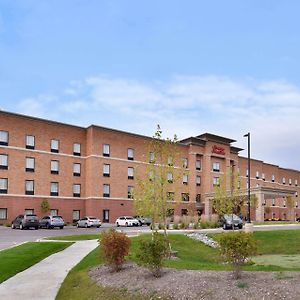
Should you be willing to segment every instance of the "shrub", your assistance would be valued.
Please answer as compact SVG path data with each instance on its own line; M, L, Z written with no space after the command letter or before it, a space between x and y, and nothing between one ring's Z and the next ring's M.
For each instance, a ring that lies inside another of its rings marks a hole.
M241 266L244 265L247 260L251 256L255 255L257 251L257 243L254 239L252 233L238 232L232 232L228 233L222 233L219 242L220 249L221 255L225 261L232 265L234 278L236 279L240 278Z
M201 221L200 223L200 227L203 229L210 228L215 228L219 227L219 226L218 222L214 221L210 221L209 220L205 221Z
M177 230L179 227L178 228L178 223L174 223L173 225L173 229Z
M162 260L164 259L169 252L169 244L167 238L162 234L155 232L152 237L152 239L145 239L141 240L137 253L136 257L139 264L148 268L155 277L160 277L161 275Z
M121 268L125 260L125 256L127 256L129 252L130 243L130 239L126 235L125 233L118 232L112 228L111 230L101 233L100 238L100 253L105 263L109 266L115 271L119 271Z

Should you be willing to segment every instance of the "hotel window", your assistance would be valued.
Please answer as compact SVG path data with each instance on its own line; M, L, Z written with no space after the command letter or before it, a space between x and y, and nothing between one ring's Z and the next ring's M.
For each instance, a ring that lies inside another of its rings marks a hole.
M282 180L282 184L285 184L286 182L285 177L283 177Z
M289 179L289 185L292 185L292 179Z
M183 180L183 184L187 185L188 183L188 175L183 175L182 182Z
M295 186L299 185L298 184L298 182L296 178L295 180Z
M173 183L173 173L169 172L167 175L167 179L169 183Z
M256 179L259 179L259 171L256 171Z
M149 155L149 161L150 163L154 163L155 161L155 156L154 152L150 152Z
M182 198L182 201L187 202L189 201L189 193L183 193L181 194Z
M201 194L197 194L196 197L196 201L197 203L201 202Z
M34 149L35 147L35 137L31 135L26 135L26 148L29 149Z
M134 179L134 168L132 167L128 167L128 179Z
M272 175L272 182L275 182L275 175Z
M201 185L201 177L200 176L196 176L196 185L199 186Z
M50 191L50 196L58 196L59 194L59 183L57 182L51 182Z
M34 214L34 209L28 209L27 207L24 211L24 215L25 214L29 215Z
M175 199L175 193L173 192L167 192L167 200L170 201L174 201Z
M80 197L81 195L81 185L79 184L73 184L73 197Z
M73 146L73 155L77 156L81 156L81 144L79 143L74 143Z
M103 176L108 177L110 177L110 164L103 164Z
M181 209L181 216L185 216L188 215L188 209Z
M128 186L128 199L132 199L133 197L133 186Z
M249 175L249 172L247 168L246 170L246 177L250 176Z
M110 185L108 184L103 184L103 197L110 197Z
M77 222L80 218L80 210L73 210L72 216L73 220L73 222Z
M58 209L50 209L50 215L53 216L58 216Z
M220 172L220 163L218 162L214 162L213 165L213 171L216 172Z
M103 144L103 156L108 157L110 156L110 145L108 144Z
M81 164L79 163L74 163L73 166L73 176L75 176L80 177L81 175Z
M3 194L7 194L8 190L8 179L6 178L0 178L0 193Z
M8 168L8 155L4 154L0 154L0 169L2 169L7 170Z
M128 148L128 153L127 157L128 155L128 160L134 160L134 149L130 148Z
M51 152L56 153L60 152L59 151L59 140L53 139L51 139Z
M30 157L26 157L26 162L25 171L28 172L34 172L35 168L35 158Z
M51 160L50 164L51 168L51 174L59 174L59 161L55 160Z
M218 177L213 177L213 186L220 186L220 178Z
M188 168L188 159L187 158L183 158L182 160L182 164L183 168Z
M275 206L275 198L273 198L272 201L272 206Z
M25 180L25 194L28 195L34 195L34 181L32 180Z
M265 175L266 174L262 173L262 180L266 181L265 180Z
M8 132L6 131L1 130L0 133L0 145L2 145L7 146L8 144Z
M0 208L0 220L6 220L7 218L7 208Z
M201 161L200 160L196 160L196 170L199 170L197 171L201 170Z

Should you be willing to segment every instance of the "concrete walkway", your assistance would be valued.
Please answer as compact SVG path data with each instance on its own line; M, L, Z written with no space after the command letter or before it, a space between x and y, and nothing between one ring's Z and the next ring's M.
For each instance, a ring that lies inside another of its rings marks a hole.
M54 254L46 258L40 262L25 270L17 274L1 284L0 285L0 299L15 300L54 300L59 289L68 272L86 256L90 252L98 246L98 242L95 240L90 240L86 241L79 241L62 251Z

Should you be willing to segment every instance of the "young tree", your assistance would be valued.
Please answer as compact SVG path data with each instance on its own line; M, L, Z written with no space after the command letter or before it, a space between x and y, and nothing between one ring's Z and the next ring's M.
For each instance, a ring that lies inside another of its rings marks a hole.
M41 210L43 213L47 213L50 209L50 207L49 203L47 199L44 199L41 203Z
M173 139L162 139L162 131L159 124L153 138L148 144L147 146L149 153L149 162L145 168L141 167L135 171L137 171L137 184L133 191L134 206L136 214L146 216L150 216L152 219L152 229L155 230L154 226L157 222L163 225L164 232L166 236L168 212L175 207L176 203L174 196L176 189L178 189L176 182L182 179L183 174L185 174L185 169L181 161L176 134ZM148 156L146 155L146 161Z
M294 201L292 197L292 195L291 197L290 195L286 197L286 207L288 208L289 216L289 220L294 221L293 214L294 205Z

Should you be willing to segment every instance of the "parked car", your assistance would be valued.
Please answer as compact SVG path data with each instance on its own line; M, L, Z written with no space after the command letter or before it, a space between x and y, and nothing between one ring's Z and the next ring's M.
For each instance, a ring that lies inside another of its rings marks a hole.
M86 228L95 227L99 228L101 226L101 222L100 219L97 218L92 216L87 216L77 221L77 227L84 227Z
M39 227L39 222L38 217L34 214L27 214L23 215L19 215L13 220L11 224L11 228L14 229L18 228L22 230L25 229L31 228L35 228L37 230Z
M51 229L55 227L60 227L58 228L63 229L65 225L65 223L62 217L60 216L44 216L39 222L39 226L40 228L45 227L43 228Z
M243 221L237 215L233 214L228 214L221 216L220 221L220 226L223 227L224 230L229 229L242 229L243 225Z
M140 222L136 219L131 216L122 216L118 218L117 219L115 223L117 227L122 226L127 226L125 227L132 226L139 226Z
M137 216L135 216L133 217L139 221L139 224L140 226L145 225L150 226L152 222L151 218L147 217Z
M300 217L295 220L298 222L300 222Z

